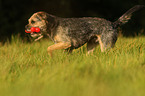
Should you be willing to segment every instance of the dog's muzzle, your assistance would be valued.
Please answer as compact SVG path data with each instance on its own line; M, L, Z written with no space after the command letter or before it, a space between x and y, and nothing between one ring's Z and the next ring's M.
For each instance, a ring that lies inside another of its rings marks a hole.
M40 28L36 27L31 27L30 29L26 29L25 31L26 33L30 33L31 37L35 38L34 42L35 41L37 41L41 39L42 37L43 39L43 36L41 32L39 31L41 31Z

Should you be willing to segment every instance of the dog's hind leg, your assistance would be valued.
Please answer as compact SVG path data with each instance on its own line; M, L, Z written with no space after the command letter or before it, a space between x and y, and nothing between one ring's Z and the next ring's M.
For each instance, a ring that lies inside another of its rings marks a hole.
M94 50L97 45L100 44L101 53L102 51L103 53L106 49L102 41L101 36L102 35L96 35L95 34L96 38L94 38L88 41L87 46L87 48L88 54L93 53ZM98 42L99 42L99 43L98 44Z
M57 43L48 47L47 50L49 55L52 56L52 51L60 49L66 49L72 46L71 45L69 42L64 42L66 43L62 42L59 42L61 43Z
M114 47L115 44L117 40L117 35L118 35L116 31L117 30L111 31L109 33L109 30L107 34L105 33L99 36L100 35L97 35L101 49L102 52L107 51Z
M90 40L87 42L87 52L88 54L93 53L93 52L95 48L98 44L98 42L97 38L94 38Z
M95 35L98 37L99 45L100 43L101 52L104 52L106 50L101 38L101 35Z

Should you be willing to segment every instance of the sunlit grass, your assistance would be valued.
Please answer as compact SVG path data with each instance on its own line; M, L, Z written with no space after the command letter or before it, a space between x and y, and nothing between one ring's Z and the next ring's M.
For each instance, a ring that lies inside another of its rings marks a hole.
M4 46L0 46L0 96L144 96L145 94L144 89L145 91L145 37L141 37L129 38L120 37L116 43L115 47L109 51L101 54L100 47L96 47L95 52L91 55L86 56L86 47L84 46L79 49L75 50L72 54L68 54L61 50L56 50L52 59L47 53L47 47L54 43L47 40L43 40L39 42L29 43L25 43L17 37L13 37L11 42L6 43Z

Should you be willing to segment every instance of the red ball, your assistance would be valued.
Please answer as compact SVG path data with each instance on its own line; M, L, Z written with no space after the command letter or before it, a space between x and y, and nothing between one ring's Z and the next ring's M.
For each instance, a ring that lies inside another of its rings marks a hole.
M31 27L30 31L31 29L31 32L35 32L36 30L36 28L35 27Z
M36 27L35 30L35 32L40 32L40 28Z
M25 30L26 33L31 33L31 31L29 31Z

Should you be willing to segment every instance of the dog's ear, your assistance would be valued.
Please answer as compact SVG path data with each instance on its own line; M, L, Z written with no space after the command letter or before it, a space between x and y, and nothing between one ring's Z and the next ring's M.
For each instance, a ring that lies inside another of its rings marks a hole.
M47 20L49 22L54 21L54 20L56 17L45 12L39 12L38 11L37 16L39 16L40 19Z
M47 13L45 12L37 12L37 16L41 19L46 20L47 18Z
M57 21L57 17L53 15L51 15L45 12L38 12L37 15L41 20L45 20L45 23L46 21L49 27L50 25L50 27L54 25Z

